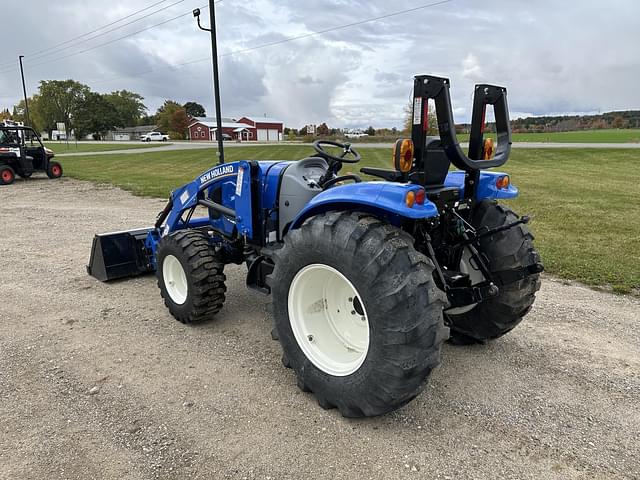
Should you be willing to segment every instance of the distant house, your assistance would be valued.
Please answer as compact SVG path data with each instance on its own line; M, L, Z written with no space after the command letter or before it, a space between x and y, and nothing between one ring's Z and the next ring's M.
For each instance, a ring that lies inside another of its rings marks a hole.
M119 141L133 141L140 140L141 136L151 132L157 129L157 125L147 125L145 126L127 127L121 128L117 128L113 131L109 131L105 137L106 140Z
M284 126L282 122L272 119L264 119L260 117L243 117L238 120L222 117L222 133L225 139L241 141L278 141L282 140ZM188 128L189 140L211 141L217 139L217 125L216 118L210 117L194 117Z

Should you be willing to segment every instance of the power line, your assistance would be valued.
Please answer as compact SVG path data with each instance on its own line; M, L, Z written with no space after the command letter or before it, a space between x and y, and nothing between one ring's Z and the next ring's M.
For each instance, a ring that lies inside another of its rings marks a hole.
M410 8L392 12L386 14L317 31L310 32L287 38L225 53L218 56L221 58L249 52L273 46L295 41L361 25L437 6L452 2L454 0L442 0L426 4ZM110 44L175 20L190 14L189 12L132 33L78 52L32 65L34 67L73 56L79 54ZM94 81L89 83L101 83L113 81L125 78L134 78L168 68L173 68L185 66L210 60L210 56L175 64L171 64L130 75L115 77L110 79ZM201 9L208 8L208 5L204 5ZM223 0L219 0L215 3L219 3Z
M185 16L193 14L191 10L190 12L185 13L161 22L144 28L128 34L94 46L75 52L63 56L45 60L45 61L34 64L28 66L28 69L60 60L91 51L101 47L109 45L121 40L128 38L176 20ZM3 74L13 70L12 68L9 69L1 70L0 74ZM198 8L203 9L208 9L208 4ZM216 4L221 2L224 0L217 0Z
M279 40L229 52L219 55L219 58L242 54L268 47L282 44L324 34L392 17L414 12L420 10L452 2L454 0L443 0L436 2L422 5L408 9L388 13L383 15L322 30L307 33ZM179 67L206 61L209 61L211 57L205 57L176 64L171 64L142 72L133 75L121 76L109 79L96 81L91 83L102 83L127 78L134 78L163 69Z
M454 0L442 0L435 2L403 10L393 12L383 15L355 22L308 33L271 42L230 52L219 56L222 57L230 56L249 52L268 47L282 44L297 40L303 39L336 31L384 19L409 13L428 8L437 6L448 3Z
M92 36L81 41L56 50L53 52L45 53L35 56L35 60L41 59L48 56L56 54L100 37L125 27L162 12L178 4L184 2L184 0L179 0L175 2L152 12L123 24L105 31ZM33 58L31 55L27 58Z
M164 3L169 0L161 0L144 8L127 15L107 24L85 33L62 42L24 56L28 57L35 56L47 51L54 49L61 46L66 45L74 41L85 37L101 30L108 27L116 24L131 17L150 9L162 3ZM14 63L11 61L9 62L5 62L0 65L1 68L5 65Z
M171 22L188 15L192 15L192 11L189 11L156 24L144 28L120 37L111 40L88 48L59 57L52 58L36 64L29 65L29 69L38 66L61 60L97 49L136 35ZM208 8L208 4L198 8L203 9ZM223 0L219 0L215 3L219 3Z

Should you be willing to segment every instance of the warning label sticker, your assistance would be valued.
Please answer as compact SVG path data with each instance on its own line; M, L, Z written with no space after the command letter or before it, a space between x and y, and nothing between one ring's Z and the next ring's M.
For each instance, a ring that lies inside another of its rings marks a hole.
M240 167L238 171L236 185L236 190L235 192L236 196L241 196L242 192L242 187L244 172L244 168Z
M413 113L413 124L415 125L419 125L421 124L422 102L422 98L414 98Z

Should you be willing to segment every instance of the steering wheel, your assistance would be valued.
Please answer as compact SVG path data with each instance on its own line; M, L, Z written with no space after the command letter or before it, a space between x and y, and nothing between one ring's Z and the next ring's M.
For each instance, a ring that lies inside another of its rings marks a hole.
M347 143L344 144L328 140L318 140L313 143L314 148L318 154L320 156L326 160L341 163L349 163L353 164L358 163L361 159L361 155L356 150L351 148L351 144ZM336 156L331 154L324 150L323 146L330 146L344 149L341 156ZM347 155L350 155L354 158L347 158Z

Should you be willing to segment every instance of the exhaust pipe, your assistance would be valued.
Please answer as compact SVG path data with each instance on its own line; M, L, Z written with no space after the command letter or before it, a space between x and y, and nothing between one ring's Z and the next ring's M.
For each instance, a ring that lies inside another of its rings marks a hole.
M103 282L129 277L133 277L149 273L155 270L152 260L152 254L145 245L148 234L155 228L146 228L135 230L116 232L95 235L93 240L90 260L87 269L88 274Z

